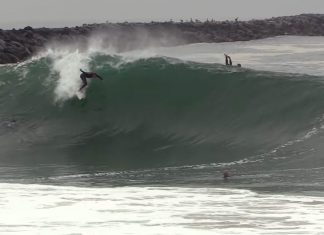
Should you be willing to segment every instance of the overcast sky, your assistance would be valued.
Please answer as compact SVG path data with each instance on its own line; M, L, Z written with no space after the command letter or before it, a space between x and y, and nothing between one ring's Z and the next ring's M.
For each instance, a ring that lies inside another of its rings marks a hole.
M0 28L20 28L29 25L36 27L43 27L41 26L54 27L71 26L80 25L84 23L99 23L108 21L112 22L135 21L160 21L172 19L177 21L181 19L190 19L190 18L203 20L213 18L217 20L230 20L237 17L242 20L257 18L267 18L273 16L277 16L292 15L304 13L324 13L324 0L219 0L0 0Z

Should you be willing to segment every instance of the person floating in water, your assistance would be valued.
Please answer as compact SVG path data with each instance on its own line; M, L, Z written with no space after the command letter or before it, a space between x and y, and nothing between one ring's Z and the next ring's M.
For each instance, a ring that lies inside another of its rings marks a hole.
M224 54L225 58L225 64L228 66L232 66L232 62L231 57L226 54ZM237 64L238 67L241 67L241 64Z
M231 176L229 172L227 170L223 172L223 178L226 180Z
M85 87L87 86L87 78L100 78L98 79L103 80L103 78L96 73L92 72L84 72L81 68L80 70L81 72L80 77L83 83L83 84L79 90L80 91Z

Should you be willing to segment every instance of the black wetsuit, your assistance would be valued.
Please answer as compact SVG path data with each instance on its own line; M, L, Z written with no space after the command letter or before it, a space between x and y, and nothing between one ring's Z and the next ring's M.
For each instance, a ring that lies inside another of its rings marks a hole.
M232 61L230 56L226 55L225 56L226 61L225 59L226 66L227 65L232 66Z
M84 71L80 69L81 73L82 72L80 76L81 80L82 80L83 84L79 90L80 91L85 87L87 86L87 78L92 78L97 77L102 80L102 78L98 75L96 73L92 73L84 72Z

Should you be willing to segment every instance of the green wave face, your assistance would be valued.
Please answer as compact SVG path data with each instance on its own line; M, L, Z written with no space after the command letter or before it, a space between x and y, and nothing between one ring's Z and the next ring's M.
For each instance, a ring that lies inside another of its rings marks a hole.
M128 61L116 56L96 55L89 58L76 58L78 54L73 57L49 56L17 66L0 66L0 158L2 162L31 164L46 163L67 163L92 165L105 164L114 169L123 169L219 162L229 162L268 152L280 145L301 137L308 133L322 117L324 104L324 88L320 78L304 75L282 74L225 67L217 64L202 64L185 62L167 58L153 58ZM96 71L104 80L92 80L86 92L86 98L80 101L76 96L76 92L80 86L79 68Z

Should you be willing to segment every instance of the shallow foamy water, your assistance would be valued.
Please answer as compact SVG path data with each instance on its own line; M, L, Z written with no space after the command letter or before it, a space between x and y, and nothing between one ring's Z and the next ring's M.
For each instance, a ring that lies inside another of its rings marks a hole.
M0 201L0 234L108 234L237 234L320 234L323 228L324 220L324 199L320 197L260 194L247 190L208 188L143 187L88 188L57 186L10 184L1 184Z

